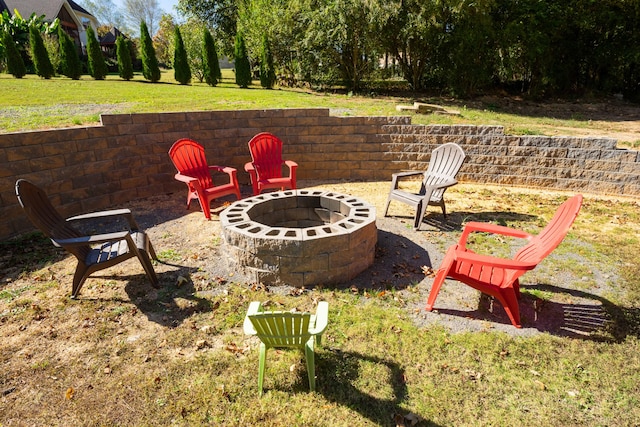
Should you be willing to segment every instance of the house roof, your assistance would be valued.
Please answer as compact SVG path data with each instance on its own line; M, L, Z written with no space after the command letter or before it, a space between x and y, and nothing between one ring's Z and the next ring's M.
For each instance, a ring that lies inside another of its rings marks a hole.
M100 40L100 44L103 45L111 45L115 44L118 36L122 35L126 38L117 28L113 27L112 27L110 31L103 36Z
M3 0L12 15L14 10L16 9L25 20L34 13L38 16L45 15L46 18L51 19L55 18L58 14L63 4L64 0L52 0L48 1L36 0Z
M70 5L72 8L73 9L84 14L88 15L93 16L93 15L81 6L74 1L72 0L67 0Z
M57 16L64 4L65 0L0 0L0 10L2 10L2 2L11 15L15 8L25 20L34 13L38 16L45 15L46 19L52 20ZM72 9L87 15L94 16L72 0L67 0L66 1Z

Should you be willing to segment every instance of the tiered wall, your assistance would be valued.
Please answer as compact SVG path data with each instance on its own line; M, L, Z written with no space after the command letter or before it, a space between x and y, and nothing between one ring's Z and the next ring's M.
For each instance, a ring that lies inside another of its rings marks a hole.
M445 142L457 142L469 156L458 176L460 181L517 185L575 190L640 197L640 152L616 149L616 141L609 139L521 136L506 136L500 126L432 126L412 125L410 117L330 117L328 109L279 109L262 110L102 115L102 126L5 134L0 136L0 240L34 229L21 212L14 193L14 182L20 178L29 179L46 190L53 203L65 215L108 208L153 194L184 191L183 184L172 179L175 171L167 155L170 146L178 138L189 137L205 145L208 161L237 168L240 182L247 185L250 180L242 167L250 159L247 143L252 136L261 131L273 132L285 141L285 157L298 161L298 179L390 180L391 173L405 169L426 169L432 149Z

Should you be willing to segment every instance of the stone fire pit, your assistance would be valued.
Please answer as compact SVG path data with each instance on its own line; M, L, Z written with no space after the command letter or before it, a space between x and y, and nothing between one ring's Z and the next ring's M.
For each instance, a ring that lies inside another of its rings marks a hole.
M375 207L356 197L323 190L291 190L263 194L235 202L220 214L225 253L231 268L241 271L258 282L274 285L285 284L300 287L322 284L330 285L346 282L373 264L377 240L376 217Z

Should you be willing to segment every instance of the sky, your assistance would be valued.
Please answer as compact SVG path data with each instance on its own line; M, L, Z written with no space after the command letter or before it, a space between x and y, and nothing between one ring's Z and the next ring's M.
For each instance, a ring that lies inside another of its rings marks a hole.
M160 8L164 10L164 12L166 12L175 15L176 13L174 6L178 4L178 0L158 0L160 5ZM114 0L114 2L117 6L122 7L123 5L123 1L121 0Z

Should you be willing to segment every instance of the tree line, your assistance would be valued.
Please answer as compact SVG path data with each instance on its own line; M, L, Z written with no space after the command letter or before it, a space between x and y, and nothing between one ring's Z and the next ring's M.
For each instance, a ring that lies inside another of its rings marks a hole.
M183 24L175 24L171 15L163 15L152 41L148 29L141 30L138 43L145 78L156 81L149 69L159 62L175 69L176 80L187 85L192 77L216 85L211 49L217 59L217 50L235 61L237 84L246 88L255 77L266 87L272 87L276 81L281 85L309 85L315 88L343 86L355 92L374 90L380 81L391 78L404 80L413 91L433 90L457 96L471 96L497 88L538 97L555 96L578 96L586 93L623 94L626 99L640 101L640 2L635 0L280 0L180 0L178 8ZM39 28L56 69L60 69L63 49L61 40L57 55L51 55L49 35L55 31L54 24L25 21L13 42L20 48L27 45L29 25ZM0 57L8 58L11 53L6 47L4 30L0 44ZM137 47L129 43L130 55L135 58ZM217 41L206 40L207 33Z
M460 96L467 96L498 87L535 96L580 95L586 93L623 93L626 99L640 100L640 1L630 0L180 0L178 10L186 17L204 22L216 31L225 53L232 54L236 32L244 35L251 63L259 67L265 35L269 41L275 69L281 84L308 84L318 87L340 84L356 91L366 90L377 80L397 74L414 90L434 89Z
M18 79L30 72L47 79L60 74L76 80L86 71L96 80L103 80L109 71L104 56L92 26L87 28L87 56L81 59L77 47L56 18L51 24L34 14L26 21L17 13L12 17L5 10L0 16L0 70L4 69ZM137 41L119 34L116 40L116 50L117 66L120 77L128 81L134 77L133 62L140 56L141 70L145 79L154 83L162 79L157 51L161 52L163 64L173 66L175 79L181 84L189 84L194 73L201 83L203 81L214 87L222 79L216 44L210 31L205 25L189 23L181 26L175 25L170 15L164 15L165 24L153 40L145 20L140 23L140 37ZM236 83L244 89L252 83L252 73L244 39L241 33L236 33L233 56L235 60ZM265 37L263 37L261 83L264 88L272 88L276 80L272 58ZM187 43L182 39L181 28L188 33ZM163 38L171 38L166 43Z

